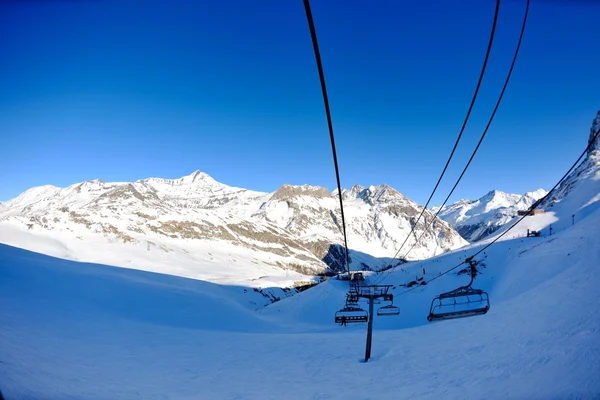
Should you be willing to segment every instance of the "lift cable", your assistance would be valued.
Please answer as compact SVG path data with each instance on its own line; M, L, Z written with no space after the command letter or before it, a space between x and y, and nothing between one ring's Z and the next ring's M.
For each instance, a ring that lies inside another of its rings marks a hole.
M349 248L348 250L345 219L343 206L342 193L338 163L332 122L325 80L318 43L314 23L310 6L309 0L304 0L304 4L309 27L319 75L327 120L331 144L335 169L341 214L342 226L345 250L345 258L344 256L345 268L350 276Z
M529 10L530 0L527 0L526 8L518 42L509 71L495 107L483 132L477 144L468 161L454 185L442 204L419 238L410 248L403 258L404 260L421 239L432 225L460 182L475 156L491 125L502 100L513 71L520 49L526 25Z
M449 157L435 186L420 214L406 238L392 259L392 261L396 258L411 235L416 228L419 221L423 215L434 195L443 177L456 150L468 122L482 82L490 55L496 28L500 5L500 0L497 0L492 28L486 53L476 88L474 93L467 113L460 131Z

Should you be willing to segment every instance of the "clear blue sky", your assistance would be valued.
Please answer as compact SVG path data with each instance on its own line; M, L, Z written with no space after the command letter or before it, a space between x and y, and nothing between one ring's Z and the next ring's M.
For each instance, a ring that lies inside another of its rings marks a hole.
M285 183L320 185L335 189L335 177L319 81L302 0L215 1L17 0L0 2L0 200L7 200L33 186L48 184L63 186L97 177L105 181L131 181L152 176L177 178L198 169L229 185L270 192ZM494 0L392 0L372 2L357 1L313 0L312 6L328 86L343 187L387 183L421 204L425 202L450 152L472 96L488 40L495 4ZM516 193L552 186L586 145L592 119L600 107L599 1L532 0L528 27L513 77L491 130L452 200L480 197L493 188ZM525 4L524 0L503 0L496 39L486 77L472 119L447 176L432 204L440 204L469 156L494 105L514 51Z

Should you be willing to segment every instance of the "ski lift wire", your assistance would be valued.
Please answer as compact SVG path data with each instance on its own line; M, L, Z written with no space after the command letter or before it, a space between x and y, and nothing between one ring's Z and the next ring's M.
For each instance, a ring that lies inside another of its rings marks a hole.
M467 113L460 131L452 150L435 186L414 225L402 244L392 259L392 262L398 255L415 229L418 223L432 199L451 161L463 134L469 119L477 97L485 73L495 34L500 5L500 0L497 0L492 28L484 61L474 93Z
M527 0L525 12L520 34L511 65L497 102L485 128L479 140L468 161L454 185L442 204L419 238L410 248L403 258L405 259L418 242L425 234L429 228L434 222L453 193L465 174L475 156L491 125L502 100L511 77L518 56L526 26L529 9L530 0Z
M304 4L309 27L318 70L327 120L331 144L334 163L341 214L342 226L345 251L345 256L344 260L348 275L350 271L349 259L345 219L343 206L342 193L339 170L332 121L327 93L324 73L322 65L320 53L318 45L317 37L311 10L309 0L304 0Z

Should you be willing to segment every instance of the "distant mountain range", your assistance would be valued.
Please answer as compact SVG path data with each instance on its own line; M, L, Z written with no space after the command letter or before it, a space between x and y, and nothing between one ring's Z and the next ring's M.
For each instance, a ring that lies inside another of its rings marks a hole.
M492 234L514 218L520 210L527 210L533 203L547 194L546 190L540 189L523 195L509 194L498 190L494 190L489 192L478 200L461 200L443 209L440 213L439 217L453 226L464 239L470 242L475 242L485 238Z
M197 171L178 179L149 178L134 182L112 183L95 180L75 184L65 188L46 186L32 188L0 207L0 241L36 250L30 235L48 238L59 242L50 253L72 259L122 265L127 260L132 267L167 272L178 270L177 274L207 279L222 275L222 281L234 282L237 276L255 279L271 275L277 271L290 271L306 276L342 269L343 263L341 217L337 192L330 193L325 187L284 185L273 193L258 192L229 186L218 182L205 173ZM391 258L410 231L423 208L387 185L365 187L357 186L343 191L344 205L352 268L379 268L382 261L374 257ZM410 253L409 259L424 258L464 246L468 243L446 222L437 220ZM407 250L424 231L426 221L431 221L433 214L427 210L406 245ZM231 273L211 271L211 261L219 256L231 265ZM3 229L10 229L29 235L18 241L16 233L1 234Z
M203 172L198 171L178 179L149 178L133 182L107 183L97 179L65 187L45 186L29 189L16 198L0 204L0 242L58 257L161 272L222 283L256 287L297 285L317 274L341 270L343 263L341 216L336 191L330 193L325 187L284 185L273 193L260 192L224 185ZM436 210L426 210L417 225L415 220L424 208L387 185L364 187L358 185L342 191L352 269L377 269L387 264L415 225L414 235L409 236L400 258L414 245L408 259L424 259L498 234L513 221L519 210L525 210L547 193L541 189L521 195L508 194L494 189L478 200L462 200L443 209L430 228L426 230ZM547 215L523 226L538 229L561 229L595 211L600 203L600 148L596 139L579 167L538 207L545 209ZM591 128L590 142L600 127L600 111Z

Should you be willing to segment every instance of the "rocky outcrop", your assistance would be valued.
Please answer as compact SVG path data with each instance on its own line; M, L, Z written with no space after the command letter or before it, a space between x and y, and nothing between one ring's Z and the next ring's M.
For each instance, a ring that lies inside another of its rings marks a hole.
M588 150L588 155L595 151L600 151L600 134L597 133L600 132L600 111L598 111L596 118L593 120L588 141L588 144L593 143ZM594 142L592 143L592 139Z

